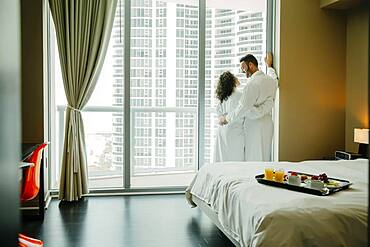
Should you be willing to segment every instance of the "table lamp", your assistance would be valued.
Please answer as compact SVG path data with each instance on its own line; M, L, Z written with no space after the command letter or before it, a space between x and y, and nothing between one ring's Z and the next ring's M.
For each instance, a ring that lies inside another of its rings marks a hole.
M369 135L369 129L363 129L355 128L354 131L354 141L355 143L359 143L359 148L358 153L361 154L362 157L367 158L368 158L368 153Z

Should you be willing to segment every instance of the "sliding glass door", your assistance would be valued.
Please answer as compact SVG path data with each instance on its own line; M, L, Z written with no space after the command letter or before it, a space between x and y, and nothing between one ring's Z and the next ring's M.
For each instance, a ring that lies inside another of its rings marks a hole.
M197 121L198 69L198 7L190 4L186 1L165 1L131 0L131 74L130 78L131 96L131 157L131 187L184 186L189 184L197 169Z
M224 71L229 71L238 77L241 83L241 89L245 86L247 79L244 73L241 73L239 59L249 53L254 55L258 61L260 69L264 71L263 61L263 57L266 51L267 38L266 40L267 27L266 14L267 2L258 0L225 1L211 0L207 0L206 5L206 38L205 61L206 66L205 71L205 145L205 163L213 163L213 158L215 137L218 126L218 121L215 110L218 101L215 97L215 91L219 77Z
M124 190L188 186L200 166L213 162L214 142L217 127L215 89L219 75L226 70L236 74L245 85L246 79L239 69L239 58L248 52L254 54L261 64L268 42L266 25L271 17L266 14L267 4L271 5L272 1L250 0L231 1L209 0L118 0L114 23L109 46L102 71L95 90L83 113L88 161L89 186L93 189L120 189ZM49 97L51 111L49 115L51 126L51 187L58 190L60 156L62 155L66 103L53 28L50 26L49 47L50 68L52 77Z

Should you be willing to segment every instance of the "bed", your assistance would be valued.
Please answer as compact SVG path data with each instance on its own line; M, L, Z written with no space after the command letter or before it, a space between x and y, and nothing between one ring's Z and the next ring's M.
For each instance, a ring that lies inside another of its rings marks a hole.
M351 161L306 161L297 163L283 162L274 163L236 162L229 162L207 165L201 168L186 191L186 197L189 203L194 207L198 206L225 234L236 246L292 246L296 247L303 246L367 246L368 189L368 159L359 159ZM311 174L325 173L330 177L346 179L353 183L349 189L341 191L329 196L317 196L269 186L257 183L254 177L258 174L262 174L265 166L294 170Z

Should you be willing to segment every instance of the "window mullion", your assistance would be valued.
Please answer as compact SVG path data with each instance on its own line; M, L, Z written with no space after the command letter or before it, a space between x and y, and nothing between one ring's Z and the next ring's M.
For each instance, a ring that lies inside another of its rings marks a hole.
M124 148L124 177L124 188L129 189L131 185L130 177L131 169L131 125L130 94L130 58L131 22L131 0L124 0L124 107Z
M198 60L199 58L198 69L198 153L197 151L198 157L198 170L204 163L204 159L205 151L204 153L205 121L205 39L206 29L205 31L206 25L206 0L199 0L199 55Z

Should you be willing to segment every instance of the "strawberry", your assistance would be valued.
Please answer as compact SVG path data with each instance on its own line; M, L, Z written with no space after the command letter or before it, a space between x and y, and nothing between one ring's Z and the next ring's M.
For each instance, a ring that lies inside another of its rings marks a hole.
M311 177L311 180L319 180L319 177L314 175Z
M307 178L307 176L305 175L301 175L300 177L302 182L304 182Z

